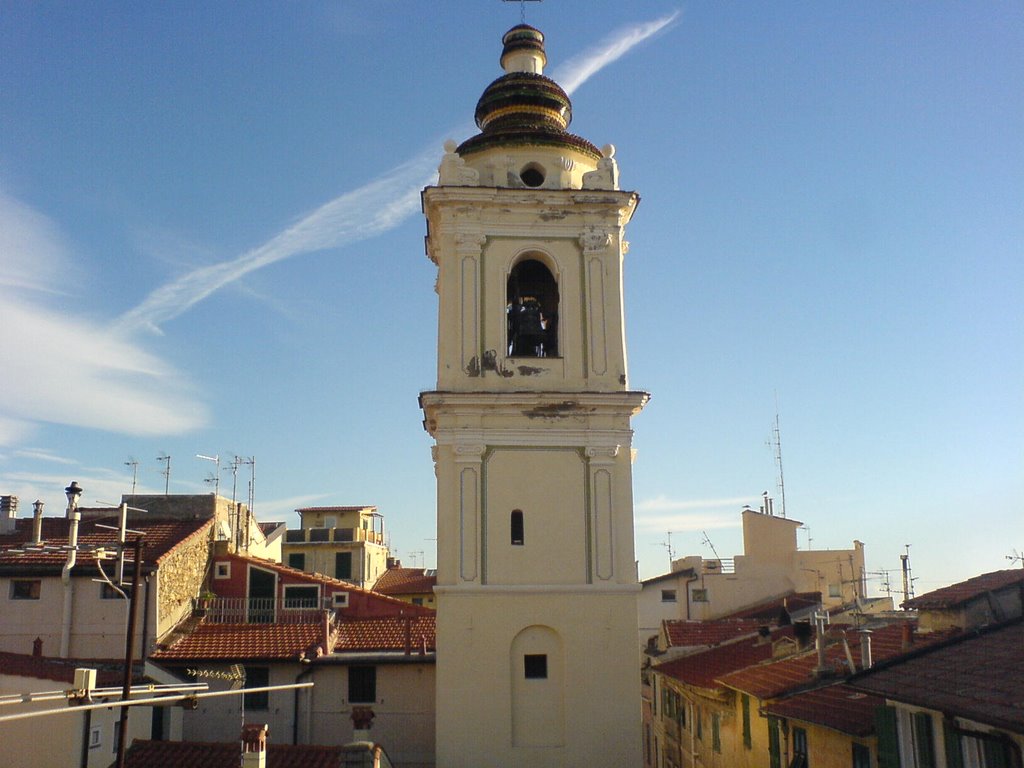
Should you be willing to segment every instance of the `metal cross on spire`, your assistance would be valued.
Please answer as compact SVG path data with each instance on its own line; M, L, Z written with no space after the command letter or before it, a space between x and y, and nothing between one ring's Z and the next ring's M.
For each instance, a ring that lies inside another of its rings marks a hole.
M542 0L503 0L503 2L518 2L521 7L521 23L525 24L526 18L526 13L525 8L527 2L542 2Z

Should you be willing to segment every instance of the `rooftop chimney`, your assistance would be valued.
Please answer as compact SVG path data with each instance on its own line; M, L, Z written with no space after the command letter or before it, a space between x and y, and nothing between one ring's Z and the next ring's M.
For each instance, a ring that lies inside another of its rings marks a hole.
M907 622L902 625L901 632L902 647L901 648L902 652L907 652L912 649L914 642L914 627L912 623Z
M12 533L16 529L16 525L18 502L18 497L13 495L4 495L0 497L0 534Z
M42 500L36 500L33 504L33 544L38 545L42 543L42 523L44 503Z
M243 726L240 738L242 743L242 768L266 768L266 751L269 726L265 724L247 724Z
M860 629L861 641L861 657L862 669L869 669L873 666L871 638L872 630L864 629Z

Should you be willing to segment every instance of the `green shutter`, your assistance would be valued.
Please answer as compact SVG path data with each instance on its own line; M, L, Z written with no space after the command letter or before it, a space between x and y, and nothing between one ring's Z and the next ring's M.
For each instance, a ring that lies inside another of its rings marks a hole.
M900 768L897 726L897 716L894 708L882 705L876 709L875 718L875 727L878 744L878 768Z
M741 700L742 706L742 725L743 745L749 750L752 746L751 728L750 711L750 700L748 694L742 694Z
M950 722L944 722L943 727L944 746L947 768L963 768L963 760L959 735Z
M780 722L778 718L769 716L768 721L770 768L781 768L781 760L780 737L779 731L780 727Z
M914 727L915 745L917 749L917 758L918 768L936 768L933 733L931 715L925 712L916 712L913 718Z

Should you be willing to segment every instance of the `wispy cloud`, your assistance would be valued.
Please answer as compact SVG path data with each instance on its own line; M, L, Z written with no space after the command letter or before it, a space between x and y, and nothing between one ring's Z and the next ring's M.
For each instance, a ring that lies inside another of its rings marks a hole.
M56 292L50 286L65 284L75 271L58 227L43 214L0 191L0 285L13 287L0 303L0 357L3 361L4 379L0 392L0 445L13 445L26 441L40 421L95 428L135 435L180 433L198 426L206 419L202 408L190 393L187 383L172 367L132 342L115 336L105 326L53 304Z
M440 156L439 148L432 145L404 163L364 186L335 198L299 220L266 243L233 259L196 269L156 289L137 306L121 316L113 326L123 334L145 329L158 332L161 324L173 319L222 288L258 269L288 258L370 238L394 228L419 211L419 191L436 178L435 168ZM556 70L553 76L570 94L599 71L671 24L679 16L677 12L653 21L628 26L613 33L598 45L574 57Z
M677 11L653 21L638 23L615 31L595 46L573 57L555 69L551 76L570 95L591 77L605 67L620 58L641 43L669 27L680 16Z
M635 525L638 530L649 530L681 532L738 527L742 524L738 512L744 505L756 503L758 497L737 497L702 499L673 499L662 495L653 498L639 501L634 505L635 513Z
M634 506L635 510L639 512L662 512L699 510L713 508L722 508L727 507L732 509L739 508L745 504L749 504L758 498L750 496L710 499L672 499L660 494L659 496L641 501Z

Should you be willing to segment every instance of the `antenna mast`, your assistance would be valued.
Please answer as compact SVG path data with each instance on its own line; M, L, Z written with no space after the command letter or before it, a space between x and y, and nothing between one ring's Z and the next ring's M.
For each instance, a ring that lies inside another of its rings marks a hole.
M171 456L163 452L157 457L157 461L161 461L165 463L165 468L160 472L165 478L165 496L169 494L169 481L171 470Z
M781 507L781 517L786 519L786 501L784 479L780 429L779 424L779 418L777 396L776 397L776 409L774 426L773 431L773 443L774 451L778 472L778 486L780 495Z
M139 462L133 456L129 456L127 461L125 461L123 465L132 467L132 474L133 478L132 483L132 495L135 495L137 482L137 471Z
M702 530L703 540L702 542L710 548L715 557L715 559L721 561L721 558L717 552L711 540L706 531Z

